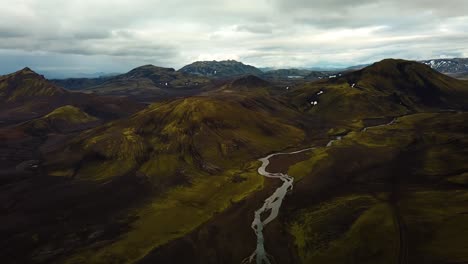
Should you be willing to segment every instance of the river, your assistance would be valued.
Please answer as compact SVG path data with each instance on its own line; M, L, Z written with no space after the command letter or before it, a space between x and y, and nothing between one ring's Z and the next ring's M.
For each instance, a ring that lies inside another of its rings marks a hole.
M264 177L280 179L284 183L276 189L274 193L265 200L261 208L257 209L254 214L254 219L251 226L255 233L257 238L257 243L255 251L248 257L242 261L242 264L246 264L253 263L254 259L256 264L271 264L270 256L266 251L264 245L264 238L263 231L266 225L272 221L278 216L279 210L287 192L293 189L294 178L287 174L281 173L275 173L267 172L266 169L270 162L270 158L280 155L291 155L300 153L311 150L314 148L309 148L301 150L287 153L277 153L269 155L258 160L262 162L262 164L258 169L258 173ZM368 128L392 125L398 120L395 117L391 122L371 127L366 127L360 131L362 132L366 132ZM343 136L339 136L335 139L329 141L326 147L330 147L337 141L342 140ZM261 219L263 215L269 215L265 218Z
M265 200L262 207L255 211L254 215L254 219L251 226L257 237L257 244L256 249L248 258L244 259L243 264L252 263L255 259L255 263L260 264L264 263L269 264L271 263L269 256L266 252L264 246L264 241L263 230L265 226L277 217L283 200L288 191L292 190L293 186L294 178L284 173L272 173L265 171L270 162L269 159L278 155L291 155L311 150L312 148L308 148L303 150L287 153L276 153L260 159L258 160L262 162L262 164L258 169L258 173L264 177L280 179L284 183L276 189L274 193ZM262 219L262 215L268 215L263 221Z

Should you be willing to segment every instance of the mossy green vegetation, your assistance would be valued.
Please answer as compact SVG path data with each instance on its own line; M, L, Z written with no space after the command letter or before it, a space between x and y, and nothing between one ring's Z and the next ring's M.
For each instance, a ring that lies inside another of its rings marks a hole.
M246 198L251 193L262 188L264 178L258 174L256 170L261 163L253 162L240 169L229 170L220 175L200 175L193 180L189 186L180 186L172 189L162 196L153 200L147 205L129 213L138 217L136 221L132 223L130 229L117 240L103 246L85 249L70 258L66 263L109 263L109 258L115 263L133 263L157 247L186 234L209 219L215 214L221 212L234 203ZM240 176L246 180L238 183L233 179Z
M80 109L74 106L68 105L57 108L53 111L45 116L44 117L43 119L51 120L60 120L76 124L77 123L83 123L92 122L98 120L97 118L90 115L84 112Z
M289 229L294 239L302 263L396 263L397 258L398 238L397 229L394 223L390 206L369 195L352 195L336 198L318 205L318 206L300 211L294 221L289 225Z
M70 153L65 161L51 157L51 163L58 163L57 167L51 166L52 170L62 171L71 167L76 168L76 176L91 179L99 180L124 175L133 171L144 173L151 181L162 183L161 178L170 179L170 175L192 170L196 168L209 173L217 173L275 150L280 150L297 144L303 140L304 132L292 125L283 122L274 116L245 108L239 103L204 97L187 98L165 103L158 103L126 120L111 123L82 134L64 151Z
M0 76L0 98L7 102L13 102L18 100L22 98L41 97L47 97L59 95L67 93L66 91L48 82L44 77L37 74L28 68L22 70L5 76Z
M389 96L378 91L363 91L352 87L347 83L309 83L289 94L294 105L300 110L310 115L316 115L322 119L331 122L357 120L387 116L398 116L408 113L408 109L401 105L389 99ZM317 105L311 105L311 101L318 101ZM321 90L323 94L318 95Z
M349 131L350 133L349 129L348 129L344 127L340 127L338 128L333 128L329 129L328 133L326 133L330 136L339 136L346 135Z
M402 151L409 148L415 152L413 166L409 168L411 173L429 179L440 179L446 181L457 180L463 182L464 177L462 173L468 170L466 159L468 155L467 149L468 143L465 133L468 128L466 122L468 114L464 113L422 113L400 117L392 124L373 127L361 132L351 132L339 141L335 141L331 147L314 148L310 159L297 163L289 168L289 173L301 179L307 176L311 177L329 169L336 164L341 164L340 169L348 173L357 169L391 162L400 155ZM353 153L356 157L347 157L348 153Z
M54 110L48 114L44 116L27 122L19 126L26 131L33 135L46 135L49 133L65 133L68 131L72 131L75 129L84 127L88 124L92 123L96 123L100 120L95 117L90 115L78 108L70 105L66 105L58 108Z
M269 109L255 111L243 105L239 98L235 100L225 100L207 97L194 97L166 102L156 103L128 119L113 122L81 133L64 149L48 157L47 168L52 175L73 177L77 180L92 181L98 183L111 181L121 176L141 177L154 189L154 194L147 198L152 202L131 210L127 213L138 218L131 223L128 231L115 240L102 246L85 248L69 259L69 263L107 263L112 258L116 263L132 263L141 258L155 248L175 239L185 235L218 213L223 211L233 203L240 201L263 186L263 177L257 174L257 169L260 164L252 161L269 153L296 146L304 140L304 132L295 126L269 113Z
M328 156L326 149L322 148L317 148L312 150L311 155L310 153L311 158L302 162L299 162L291 166L288 170L288 174L294 177L296 182L309 175L312 170L318 170L320 166L329 166L329 160L327 160Z
M302 263L396 263L403 260L409 263L462 263L468 261L466 246L468 242L468 223L465 210L468 203L467 177L468 141L466 137L468 113L422 113L400 117L393 124L373 127L361 132L352 132L329 147L317 148L313 151L309 159L291 166L288 173L298 179L296 189L301 200L311 197L318 197L317 193L300 193L313 188L317 192L324 192L329 194L327 198L299 209L291 216L288 225ZM348 187L341 190L340 185Z
M437 111L441 109L459 109L466 110L468 91L466 83L434 71L427 66L414 62L399 60L384 60L361 70L332 79L315 82L304 83L292 92L285 95L297 109L320 120L324 120L333 127L342 126L344 121L361 120L368 118L375 118L399 116L411 113L429 111ZM318 104L310 104L315 101Z

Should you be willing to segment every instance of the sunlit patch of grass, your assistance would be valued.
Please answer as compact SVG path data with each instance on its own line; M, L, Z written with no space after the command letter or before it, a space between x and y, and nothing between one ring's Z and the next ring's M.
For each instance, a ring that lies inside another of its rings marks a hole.
M75 124L79 123L83 123L95 121L98 119L94 117L89 115L78 108L70 105L65 105L67 106L60 107L56 109L50 113L45 116L44 119L49 120L61 120Z
M65 105L67 106L60 107L54 110L48 114L42 117L35 119L31 120L20 125L20 127L29 133L35 135L45 135L52 132L57 133L62 133L68 129L73 130L74 127L78 127L85 124L98 121L99 119L86 113L80 109L76 107L69 105Z

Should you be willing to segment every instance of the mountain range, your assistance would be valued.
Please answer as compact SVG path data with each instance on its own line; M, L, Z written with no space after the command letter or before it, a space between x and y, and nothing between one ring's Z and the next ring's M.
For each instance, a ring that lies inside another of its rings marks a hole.
M130 101L126 98L108 97L101 97L79 93L74 93L64 89L52 83L27 67L17 72L0 77L0 102L2 103L0 107L0 117L3 124L17 123L22 120L27 120L42 116L52 111L58 107L66 105L74 105L90 113L106 119L126 116L131 112L141 108L140 104Z
M169 68L158 67L151 65L145 65L132 70L127 73L109 77L104 77L93 79L75 79L55 80L54 83L72 90L79 90L83 92L96 94L118 96L126 96L130 95L138 98L142 100L150 100L156 98L164 98L173 96L177 96L181 93L190 93L209 82L208 78L201 76L188 74Z
M439 59L420 61L423 63L440 72L449 74L466 73L468 72L468 58L455 58L453 59Z
M198 61L183 67L177 71L171 68L164 68L151 65L147 65L136 68L125 74L116 74L94 78L77 78L61 79L51 80L56 84L69 90L81 90L100 94L123 95L130 93L125 89L133 89L136 95L153 93L150 99L156 97L171 97L170 89L164 88L192 88L198 86L202 86L208 82L208 79L230 79L246 75L255 75L264 79L278 82L281 81L289 81L316 80L352 71L359 70L369 65L361 65L340 69L342 70L320 70L298 69L291 68L281 69L265 68L261 69L232 60L225 61ZM443 59L420 61L438 71L452 76L458 78L464 78L468 73L468 59Z
M265 73L251 66L232 61L194 63L178 70L147 65L116 76L95 79L49 80L27 68L0 78L0 209L0 235L4 238L0 248L0 260L7 263L245 263L259 245L265 249L271 263L463 263L468 262L468 216L466 207L468 200L468 81L449 77L423 63L394 59L386 59L358 69L336 72L313 72L306 70L280 70ZM272 194L279 193L283 183L293 179L294 184L281 201L277 217L263 227L260 241L255 215L269 200ZM269 163L264 169L274 174L272 178L259 175L265 155Z

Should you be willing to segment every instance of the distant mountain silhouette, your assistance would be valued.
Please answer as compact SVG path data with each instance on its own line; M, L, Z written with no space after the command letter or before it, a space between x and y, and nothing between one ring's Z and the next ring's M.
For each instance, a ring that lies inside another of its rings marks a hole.
M93 93L104 95L129 96L133 97L142 101L146 101L154 99L158 99L183 95L190 95L199 92L195 89L199 89L209 82L209 79L202 76L194 75L176 71L171 68L165 68L152 65L145 65L131 70L127 73L109 77L93 79L75 79L55 80L54 82L68 89L78 89L84 92Z
M261 76L263 72L254 66L246 65L240 62L233 60L226 60L224 61L198 61L191 64L185 66L180 69L179 72L187 73L204 76L215 78L224 78L237 76L242 75L254 75Z

